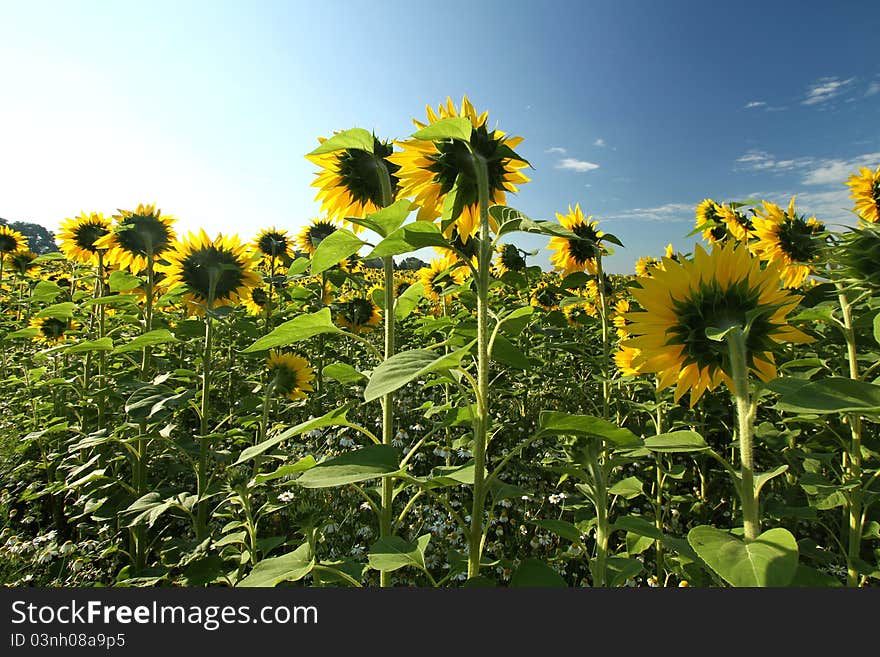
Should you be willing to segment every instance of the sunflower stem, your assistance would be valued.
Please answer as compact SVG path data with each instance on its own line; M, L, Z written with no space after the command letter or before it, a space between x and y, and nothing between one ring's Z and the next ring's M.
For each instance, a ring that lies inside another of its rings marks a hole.
M208 298L206 302L205 323L205 335L203 355L203 381L200 414L200 449L197 476L197 501L198 507L196 523L196 539L200 542L206 538L207 530L207 503L204 498L207 492L208 476L208 450L209 446L208 427L208 419L210 407L211 361L212 352L213 332L212 310L219 274L216 269L212 269L210 273Z
M255 446L261 444L266 440L268 425L268 421L271 405L271 400L278 380L277 373L266 386L263 402L262 414ZM261 455L257 455L254 459L252 474L252 478L257 476L261 462Z
M737 430L740 458L740 492L745 542L755 541L760 533L760 524L757 498L754 481L753 438L753 430L754 412L750 400L747 364L747 350L745 334L741 328L735 327L726 335L731 366L737 415Z
M861 416L854 414L850 414L845 417L850 428L851 440L849 448L846 452L846 473L850 481L858 482L858 485L846 494L848 505L847 578L847 587L858 587L860 577L856 562L860 556L863 525L862 456L861 452L862 430ZM844 335L847 347L847 354L850 379L859 380L856 339L853 321L852 307L844 291L838 283L838 297L844 324Z
M473 489L473 504L470 525L468 563L468 579L476 578L479 574L483 533L483 518L485 499L485 472L487 441L489 426L489 351L488 303L491 256L489 217L488 213L489 193L488 166L483 157L471 148L478 189L480 220L480 229L477 276L477 338L478 346L477 405L478 411L476 419L473 452L475 469Z
M603 353L602 366L602 385L603 407L603 419L609 419L610 409L610 402L609 375L608 371L610 355L609 350L608 328L604 279L601 251L596 255L597 284L597 288L599 296L600 306L601 332Z

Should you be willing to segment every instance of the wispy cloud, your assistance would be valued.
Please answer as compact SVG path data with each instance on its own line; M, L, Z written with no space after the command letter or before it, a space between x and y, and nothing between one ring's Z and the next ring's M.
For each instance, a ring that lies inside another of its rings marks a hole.
M556 165L556 169L570 170L579 173L585 173L600 168L598 164L583 160L579 160L574 158L562 158Z
M698 202L690 203L683 203L677 202L649 208L636 208L602 216L606 220L625 220L676 223L693 221L694 211Z
M750 109L762 107L766 106L767 103L763 101L750 101L743 107L746 109Z
M827 185L845 182L851 175L857 172L860 167L876 167L880 161L880 151L857 156L848 160L836 159L823 160L806 172L802 182L807 185Z
M846 159L803 157L788 159L778 159L773 154L759 150L751 150L736 160L734 171L754 171L784 173L797 171L802 175L801 184L808 185L830 185L841 184L861 167L876 167L880 161L880 152L867 153Z
M821 78L810 86L804 99L800 103L808 106L821 104L833 99L849 91L855 78L842 79L838 77L832 76Z
M869 84L867 89L864 95L866 97L872 96L880 92L880 82L874 81Z
M855 219L851 211L853 204L849 196L849 189L843 188L819 191L811 191L798 190L794 192L772 191L749 193L748 198L755 198L778 204L782 207L787 207L791 197L795 196L795 211L808 216L814 216L824 223L833 224L854 225Z
M597 138L593 144L594 146L601 147L605 147L606 143L604 139L602 138Z
M736 162L735 170L774 171L785 171L810 165L814 162L813 158L808 157L793 159L778 159L772 154L765 151L757 150L750 150L744 155L738 158Z
M566 149L562 147L552 147L545 150L545 153L549 153L551 154L555 153L563 155L567 153L567 149Z

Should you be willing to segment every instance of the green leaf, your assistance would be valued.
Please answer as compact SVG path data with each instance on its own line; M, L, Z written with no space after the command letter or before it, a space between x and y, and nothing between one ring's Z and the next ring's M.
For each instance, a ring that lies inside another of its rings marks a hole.
M32 339L40 335L40 329L37 327L28 327L7 333L4 337L4 340L17 338Z
M236 587L273 587L282 582L291 581L298 581L310 573L316 563L308 541L293 551L282 556L265 559L257 563L249 575L237 583Z
M532 558L527 558L522 560L519 566L511 577L510 586L519 588L524 587L560 587L564 588L568 585L558 572L544 562L540 560Z
M702 436L697 432L686 430L680 430L647 437L644 441L644 446L653 452L664 453L674 453L703 451L709 449L709 447Z
M116 270L111 273L109 277L109 286L111 291L116 292L126 292L141 287L143 284L140 278L133 275L126 271L120 270Z
M326 270L358 252L361 247L366 243L348 230L340 228L325 238L321 240L311 260L311 272L314 276Z
M451 248L449 242L443 237L440 227L434 223L423 221L416 221L396 229L376 245L374 249L367 254L366 258L386 257L404 254L423 248L435 246Z
M458 366L464 356L468 354L473 341L464 347L448 354L439 355L432 351L421 349L407 351L399 353L384 361L375 368L365 389L364 394L365 401L369 402L397 390L413 380L436 371L447 370Z
M431 538L431 534L425 534L417 538L415 543L408 542L399 536L390 536L381 538L373 544L368 554L368 564L373 569L386 572L391 572L407 566L413 566L422 570L426 570L425 557L425 552Z
M114 349L111 353L118 354L141 350L146 347L150 347L168 343L178 342L177 338L167 329L155 329L135 338L129 342L121 344Z
M848 378L833 377L793 387L782 393L777 405L780 410L796 413L815 413L819 414L856 412L868 415L880 415L880 385L855 380ZM774 385L767 384L771 389L778 390ZM770 383L775 384L779 379Z
M332 379L344 384L352 384L366 378L366 376L347 363L337 362L324 367L322 371L325 378Z
M275 446L292 437L311 430L329 426L342 425L346 427L348 423L346 415L351 406L347 404L342 406L335 408L323 416L308 420L258 444L247 448L243 451L234 465L238 465L264 453Z
M430 478L426 482L432 485L441 486L473 485L475 476L475 466L473 460L465 464L458 466L440 466L432 469Z
M606 566L607 571L606 580L609 587L619 587L625 585L626 581L636 576L642 571L644 567L642 562L636 559L618 556L612 556L607 559Z
M756 473L754 477L754 482L755 494L757 497L764 485L772 479L782 474L788 470L789 465L781 465L771 471L766 472Z
M736 329L742 329L738 326L731 326L726 328L710 327L705 328L705 334L708 339L719 342L722 342L726 339L727 335Z
M309 268L311 261L305 257L299 257L293 261L288 269L286 276L288 278L292 278L304 274Z
M636 477L632 476L617 482L609 488L608 492L613 495L618 495L626 499L632 499L643 493L643 482Z
M607 439L619 447L639 446L643 442L629 430L598 417L586 415L576 415L558 411L541 411L539 418L539 433L549 435L581 435L592 436Z
M469 141L472 133L472 125L469 119L464 117L450 117L452 118L442 119L415 132L412 136L415 140L434 141L446 139L459 139L465 141Z
M519 335L528 324L535 308L531 306L524 306L515 309L505 316L501 318L500 323L502 327L501 330L509 337L515 337Z
M335 134L326 140L318 147L306 155L306 157L319 155L341 150L356 149L373 153L375 140L372 134L366 130L361 128L352 128Z
M573 524L563 520L553 519L541 519L530 523L548 530L574 543L582 544L581 531Z
M35 286L31 293L31 300L35 302L47 303L55 300L62 290L60 286L51 281L41 280Z
M503 335L499 333L496 336L492 346L490 357L494 360L509 367L526 370L530 368L531 364L527 357Z
M417 306L424 293L424 287L421 282L417 282L408 286L404 292L400 296L395 299L394 313L395 319L401 320L407 317Z
M346 220L352 223L366 227L384 238L400 227L412 211L417 206L408 199L400 199L391 205L376 212L369 214L362 218L352 217L346 217Z
M62 303L54 304L42 310L35 315L36 318L50 318L62 320L68 319L72 317L75 304L71 302L64 302Z
M315 457L308 455L298 460L296 463L283 465L271 473L257 474L253 480L253 484L257 485L280 478L295 475L310 469L316 465Z
M304 340L319 334L330 333L340 333L344 332L332 323L330 308L326 307L314 313L301 315L278 326L267 335L257 340L249 347L243 350L243 353L251 353L288 345Z
M399 450L389 445L372 445L323 461L303 474L296 482L306 488L327 488L372 479L394 473L399 471Z
M624 530L628 533L650 538L654 540L661 540L663 535L653 522L647 520L641 517L629 515L620 517L616 519L612 526L613 530Z
M153 419L157 416L165 416L170 409L180 406L195 395L195 390L185 389L178 393L165 385L144 385L137 389L127 400L124 407L127 414L135 420L148 420Z
M873 318L873 334L876 342L880 345L880 312Z
M70 354L84 353L96 351L111 351L113 348L113 343L112 339L108 337L104 337L96 340L90 340L81 341L69 347L65 351L65 353Z
M689 530L688 541L703 561L728 583L737 587L786 587L793 579L798 567L798 546L792 534L784 528L775 528L762 533L753 541L747 543L729 532L709 526L702 525Z

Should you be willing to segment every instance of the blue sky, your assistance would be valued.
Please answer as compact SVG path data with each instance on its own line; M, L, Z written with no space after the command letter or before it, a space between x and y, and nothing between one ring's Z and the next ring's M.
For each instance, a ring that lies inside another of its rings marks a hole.
M873 0L830 2L551 2L325 2L9 2L0 6L0 217L38 222L50 228L83 210L111 213L151 201L180 220L179 228L238 234L247 240L267 225L296 230L320 213L311 185L315 168L302 156L334 130L363 126L386 138L404 138L413 131L411 118L424 118L425 106L465 94L505 132L526 138L518 151L534 165L529 183L508 202L534 218L547 219L576 203L625 243L608 262L610 271L629 272L639 255L659 255L669 241L685 252L693 249L694 205L707 196L723 201L757 197L783 203L796 193L799 207L830 223L851 222L846 178L860 166L880 166L880 61L876 47L880 26L880 4ZM530 235L513 240L525 248L542 250L530 263L548 266L546 239Z

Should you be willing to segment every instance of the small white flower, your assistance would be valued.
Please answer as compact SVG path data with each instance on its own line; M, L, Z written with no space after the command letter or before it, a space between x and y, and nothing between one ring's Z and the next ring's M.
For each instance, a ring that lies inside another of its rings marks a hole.
M278 501L286 504L292 502L295 498L295 494L291 491L287 491L280 493L277 497Z

